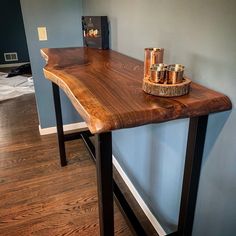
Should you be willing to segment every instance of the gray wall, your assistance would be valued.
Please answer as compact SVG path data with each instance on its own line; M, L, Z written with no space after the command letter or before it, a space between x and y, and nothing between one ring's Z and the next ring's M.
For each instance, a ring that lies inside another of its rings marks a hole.
M8 64L12 63L27 62L29 61L29 57L28 53L26 40L24 28L22 16L20 5L20 0L1 0L0 7L1 5L0 24L1 33L0 42L0 64ZM4 57L4 53L8 53L6 52L17 52L18 56L18 61L10 62L5 62Z
M196 1L182 0L136 0L130 1L100 0L98 5L96 0L84 0L84 15L108 15L110 20L111 48L128 55L143 60L143 48L148 47L165 47L165 63L183 63L186 67L186 75L190 76L192 80L228 95L234 104L236 101L236 74L235 70L236 54L236 17L235 13L236 5L235 0L230 0L226 2L222 0L200 0ZM170 122L114 132L114 153L142 196L153 212L168 229L177 223L184 156L185 151L188 120L179 120ZM236 229L236 173L235 169L236 163L236 125L236 111L234 106L233 111L210 115L203 161L193 232L194 236L206 235L211 236L233 236Z
M44 78L43 71L43 67L45 63L41 56L40 51L41 48L50 47L61 47L82 46L82 31L81 26L82 4L81 0L56 0L58 1L50 0L39 1L35 0L21 0L21 4L29 52L36 92L36 98L40 124L42 128L45 128L55 126L55 121L54 110L52 100L52 91L51 84ZM63 120L65 124L69 123L73 123L81 120L70 103L66 96L62 93ZM37 27L41 26L46 26L47 28L48 41L39 41L38 38Z

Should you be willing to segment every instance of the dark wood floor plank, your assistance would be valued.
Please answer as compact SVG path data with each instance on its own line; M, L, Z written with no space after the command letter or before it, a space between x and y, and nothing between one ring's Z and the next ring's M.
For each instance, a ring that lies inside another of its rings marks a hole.
M77 235L82 236L95 236L99 235L99 226L95 166L81 140L72 141L67 143L67 154L69 162L68 166L61 168L59 162L56 135L39 136L36 107L34 99L34 95L25 95L20 97L0 103L0 236L13 236L17 235L24 236L34 235L41 236L73 236ZM115 205L115 234L121 236L130 236L132 234L118 208Z

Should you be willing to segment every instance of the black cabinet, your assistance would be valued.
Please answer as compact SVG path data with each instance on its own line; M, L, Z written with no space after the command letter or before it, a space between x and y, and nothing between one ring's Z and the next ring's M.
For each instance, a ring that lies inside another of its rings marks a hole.
M109 47L109 36L108 21L107 16L82 16L82 20L83 38L83 42L85 47L97 48L102 49L108 49Z

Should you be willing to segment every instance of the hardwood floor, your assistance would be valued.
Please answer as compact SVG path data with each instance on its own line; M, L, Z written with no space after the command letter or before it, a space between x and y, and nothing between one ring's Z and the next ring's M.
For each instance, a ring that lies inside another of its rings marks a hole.
M99 227L97 202L96 177L95 166L84 146L81 140L72 141L67 143L67 156L69 161L68 166L61 168L59 164L56 135L39 136L36 106L33 94L22 96L8 101L0 102L0 236L13 236L17 235L22 236L34 235L47 236L60 236L78 235L80 236L99 235ZM133 235L117 207L115 207L115 231L116 235L126 236Z

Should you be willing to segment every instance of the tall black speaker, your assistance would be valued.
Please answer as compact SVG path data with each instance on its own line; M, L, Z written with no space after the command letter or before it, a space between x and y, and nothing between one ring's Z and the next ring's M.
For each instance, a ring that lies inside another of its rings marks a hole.
M82 20L83 38L83 42L85 47L97 48L102 49L108 49L109 47L109 36L108 21L107 16L82 16Z

